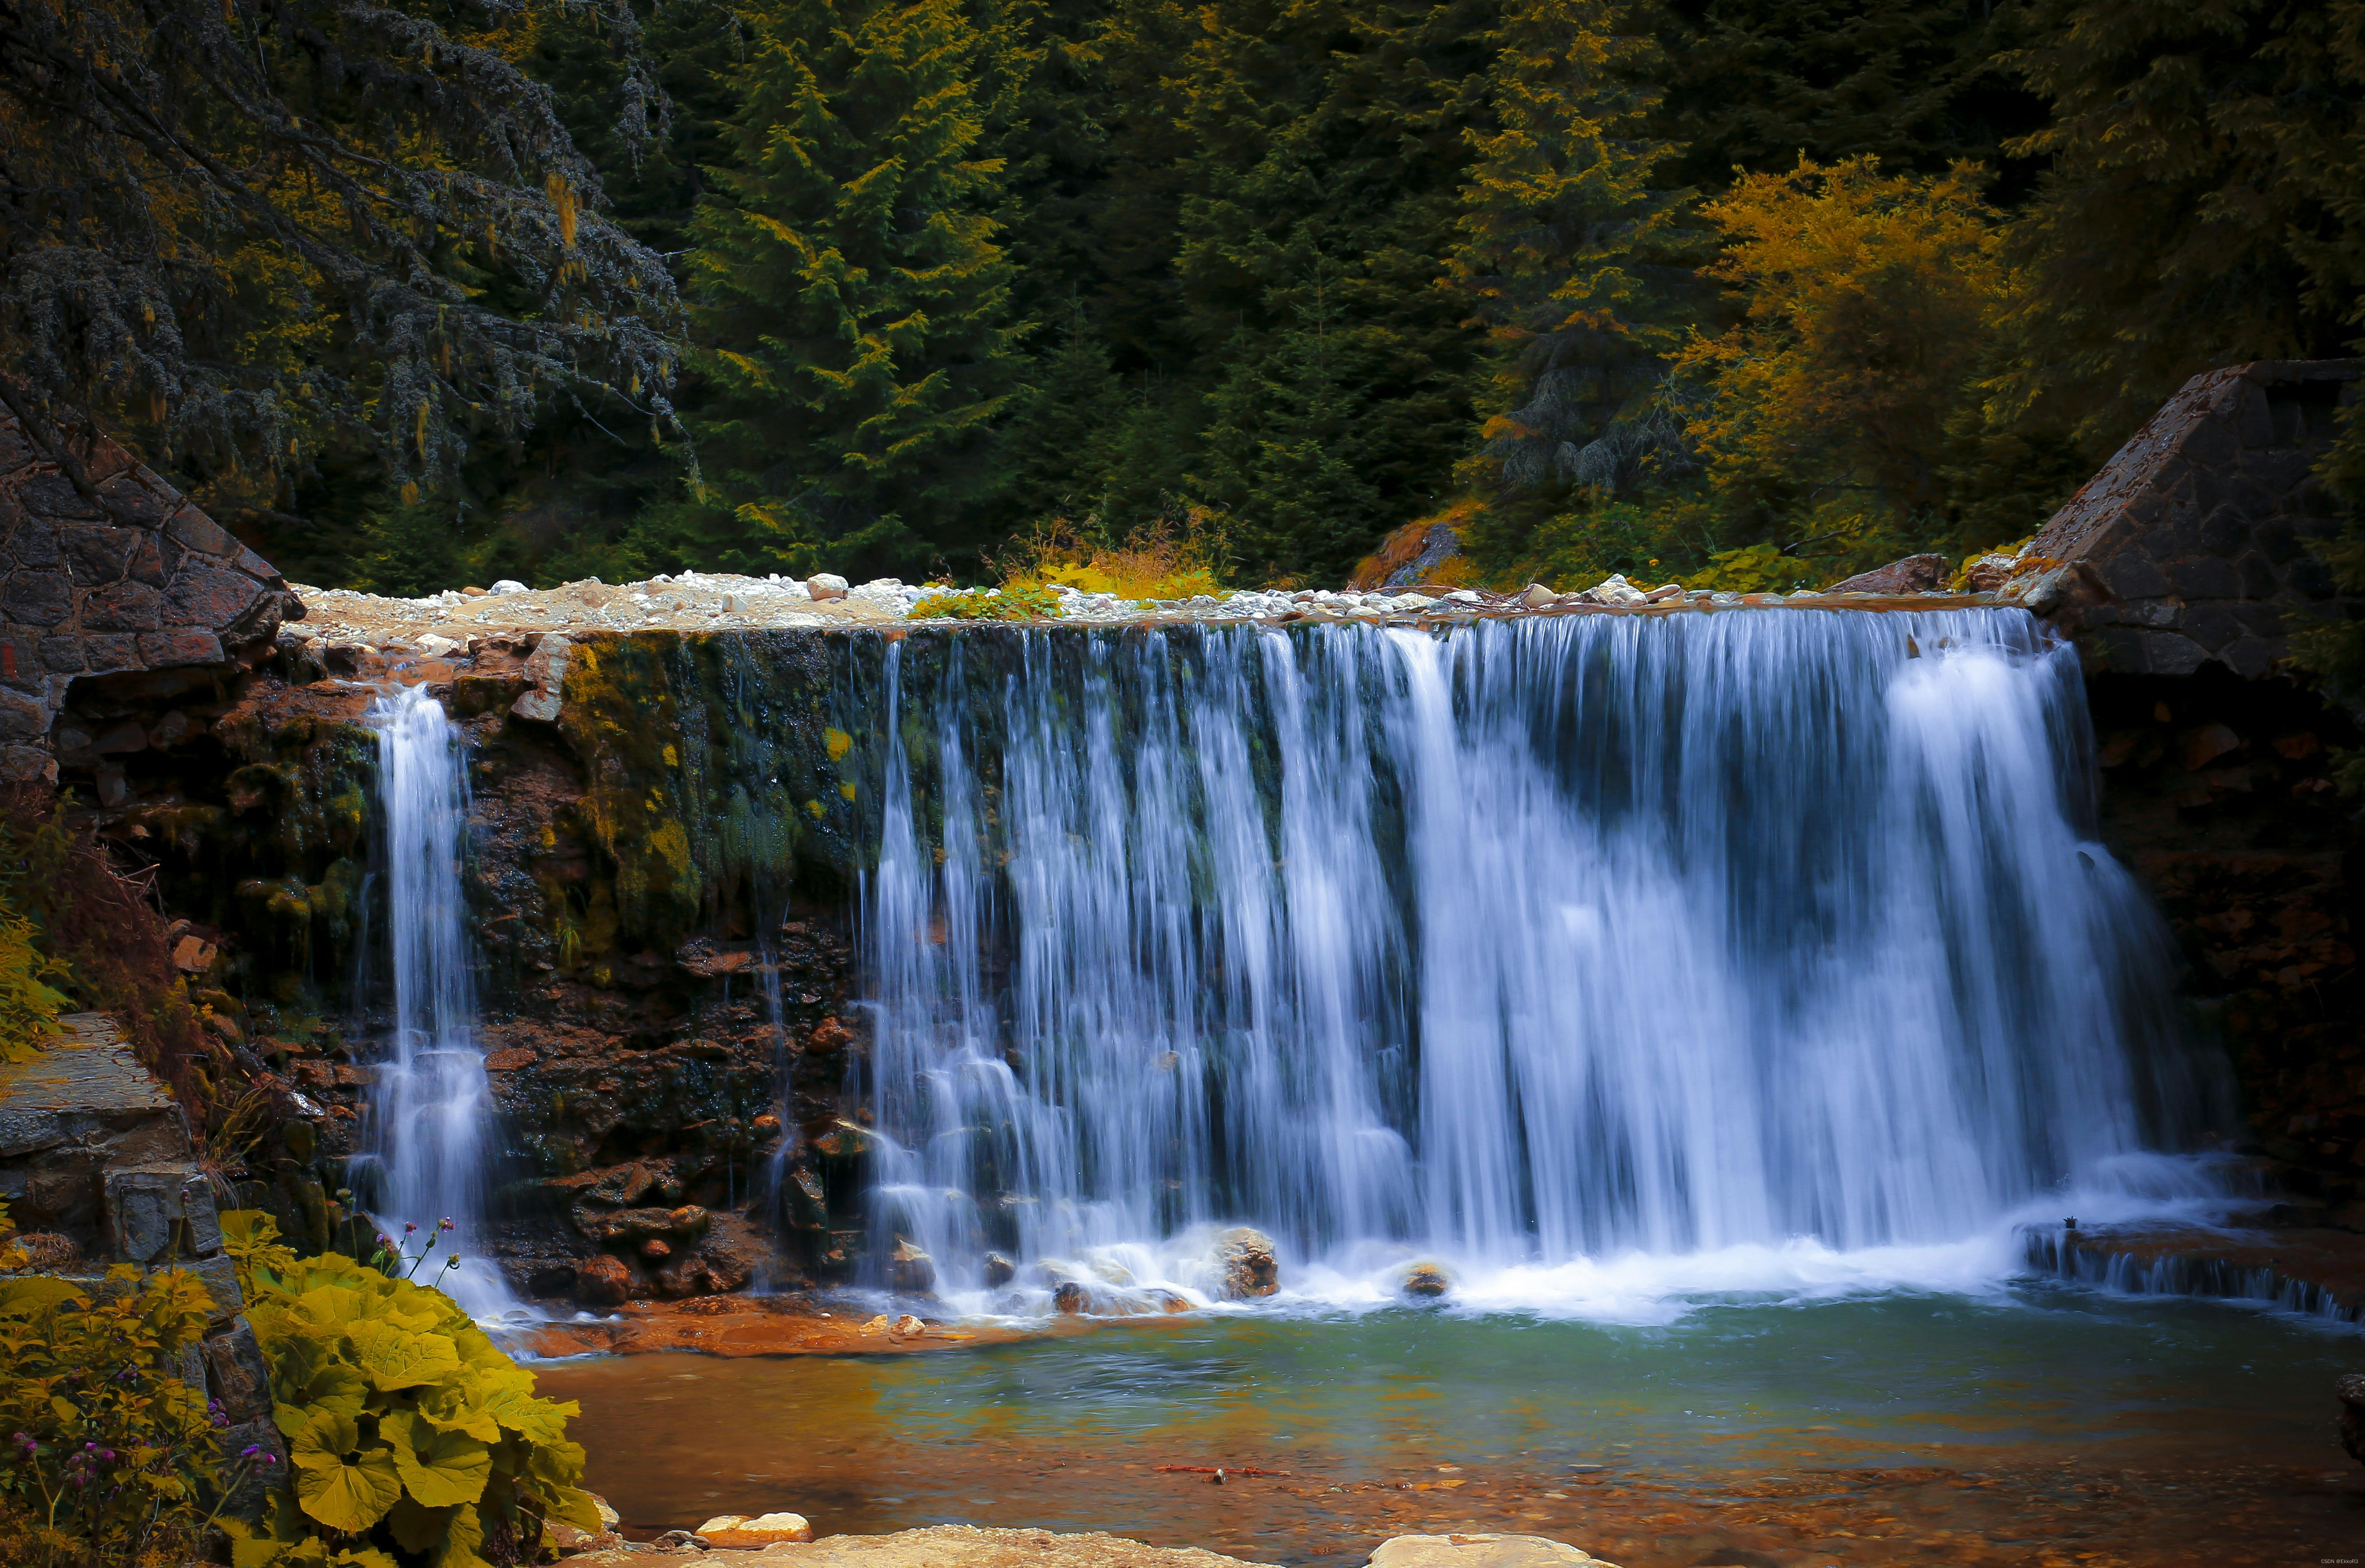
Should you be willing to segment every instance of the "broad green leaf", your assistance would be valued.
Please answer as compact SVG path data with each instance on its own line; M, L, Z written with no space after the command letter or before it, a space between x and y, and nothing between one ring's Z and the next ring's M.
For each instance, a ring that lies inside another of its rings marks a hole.
M342 1467L360 1444L359 1424L349 1415L333 1411L314 1412L290 1441L290 1462L300 1471L324 1470Z
M528 1473L537 1479L559 1486L572 1485L582 1478L585 1462L585 1450L580 1445L561 1438L536 1442L529 1458Z
M388 1417L380 1428L395 1445L397 1473L410 1495L426 1507L441 1507L474 1503L482 1494L491 1468L490 1451L485 1443L464 1432L439 1431L431 1420L415 1414Z
M282 1543L266 1540L235 1539L230 1543L231 1568L268 1568L286 1549Z
M576 1486L554 1486L545 1493L547 1517L573 1526L588 1532L597 1533L602 1529L602 1522L588 1493Z
M331 1561L331 1568L398 1568L395 1559L387 1553L374 1548L362 1547L342 1549Z
M433 1568L491 1568L478 1554L484 1540L484 1530L474 1505L463 1505L454 1515L443 1547L431 1560Z
M342 1327L364 1317L372 1303L366 1296L340 1282L328 1282L305 1290L291 1305L291 1316L304 1322L326 1327Z
M315 1409L326 1409L358 1416L365 1405L368 1386L358 1370L337 1357L332 1346L308 1335L289 1340L282 1349L273 1371L275 1391L291 1401Z
M452 1339L440 1335L411 1331L383 1323L366 1321L354 1324L349 1333L363 1371L374 1386L386 1391L434 1383L459 1369L459 1361Z
M465 1376L459 1386L443 1385L420 1395L419 1410L439 1431L464 1432L488 1444L499 1442L502 1435L498 1420L482 1406L483 1391Z
M331 1466L297 1468L295 1479L298 1501L308 1514L332 1529L353 1534L368 1529L383 1518L402 1494L390 1450L372 1448Z
M443 1540L455 1507L424 1507L410 1495L398 1500L387 1517L387 1523L398 1545L409 1552L424 1553L437 1547Z
M484 1402L484 1407L505 1428L536 1442L554 1440L564 1437L566 1417L579 1412L579 1406L541 1399L521 1389L507 1385L489 1394Z

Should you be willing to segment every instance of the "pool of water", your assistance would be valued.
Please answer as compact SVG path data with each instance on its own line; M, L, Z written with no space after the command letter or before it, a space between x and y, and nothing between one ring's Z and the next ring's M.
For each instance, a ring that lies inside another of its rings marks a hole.
M2189 1562L2202 1543L2224 1562L2317 1562L2365 1544L2365 1477L2333 1441L2331 1382L2365 1362L2357 1331L2213 1303L2124 1300L2059 1287L1989 1294L1707 1305L1670 1324L1641 1326L1395 1308L1353 1314L1248 1312L1116 1323L1079 1337L922 1356L726 1361L671 1355L555 1364L541 1369L545 1393L581 1401L591 1481L643 1532L692 1524L716 1512L794 1507L824 1533L871 1532L939 1522L1100 1529L1272 1562L1356 1563L1377 1540L1408 1530L1481 1528L1551 1534L1624 1563L2077 1561Z

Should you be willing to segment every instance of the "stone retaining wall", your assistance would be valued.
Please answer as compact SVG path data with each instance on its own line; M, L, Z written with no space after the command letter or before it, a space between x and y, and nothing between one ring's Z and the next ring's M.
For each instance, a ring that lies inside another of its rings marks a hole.
M2340 510L2312 472L2333 438L2336 414L2357 398L2365 361L2259 362L2194 376L2020 552L2016 595L2079 638L2092 666L2124 674L2188 675L2214 660L2251 679L2267 675L2284 655L2289 633L2315 616L2365 613L2365 607L2343 600L2315 545L2340 531Z
M169 686L235 669L241 658L269 655L279 622L303 611L278 572L119 447L99 437L76 453L98 498L84 496L54 465L38 456L15 418L0 413L0 783L55 779L49 734L73 682L94 678L158 676Z
M174 1374L221 1404L232 1426L222 1437L225 1453L258 1445L284 1458L259 1346L242 1316L243 1296L231 1259L224 1255L211 1182L198 1164L182 1108L136 1058L111 1020L99 1014L64 1017L62 1036L27 1062L0 1064L0 1192L40 1273L64 1278L95 1294L122 1287L106 1276L112 1263L187 1271L202 1283L213 1305L203 1342L187 1350Z

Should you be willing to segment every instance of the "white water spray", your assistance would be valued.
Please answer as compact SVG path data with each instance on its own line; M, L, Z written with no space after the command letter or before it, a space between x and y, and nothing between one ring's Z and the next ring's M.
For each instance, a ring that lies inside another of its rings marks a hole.
M382 1182L375 1219L414 1255L444 1217L455 1226L413 1277L433 1280L476 1318L496 1317L517 1307L499 1271L478 1252L488 1142L496 1121L489 1084L475 1027L474 946L465 931L466 907L461 874L468 806L465 744L438 702L420 685L377 699L365 717L378 739L379 806L386 822L386 890L395 1013L391 1047L376 1066L370 1101L371 1134ZM455 1252L463 1260L456 1270L442 1270L443 1260Z
M881 851L861 904L876 1033L869 1094L885 1148L874 1196L876 1240L925 1246L948 1294L978 1291L986 1249L1192 1279L1187 1258L1214 1224L1248 1222L1280 1238L1304 1280L1347 1300L1418 1254L1447 1259L1474 1305L1907 1279L1940 1285L2012 1271L2011 1219L2142 1150L2191 1137L2221 1110L2174 1038L2165 933L2129 877L2091 837L2088 735L2075 657L2023 612L1760 612L1491 621L1444 637L1358 626L1032 635L994 669L955 637L930 681L908 685L901 644L885 653Z

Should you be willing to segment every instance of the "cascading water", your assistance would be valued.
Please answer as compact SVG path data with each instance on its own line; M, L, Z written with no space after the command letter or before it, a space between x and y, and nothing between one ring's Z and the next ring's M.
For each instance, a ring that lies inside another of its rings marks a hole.
M426 688L414 685L376 700L365 718L378 738L379 802L386 824L385 880L395 1025L389 1049L376 1066L370 1100L370 1128L379 1182L375 1218L387 1234L401 1238L406 1223L418 1226L406 1249L414 1255L441 1219L451 1218L455 1227L414 1275L437 1282L477 1318L499 1316L516 1305L499 1272L476 1251L486 1182L486 1146L495 1119L488 1080L475 1029L474 946L468 936L461 869L468 806L465 743ZM454 1252L464 1260L456 1270L441 1271L443 1260Z
M2128 876L2091 837L2088 734L2075 656L2022 611L1781 612L1489 621L1446 635L1362 626L1022 635L998 656L952 637L931 679L913 684L900 644L885 651L880 858L861 897L875 1034L867 1094L881 1145L876 1239L925 1247L950 1294L978 1289L989 1248L1026 1259L1095 1259L1186 1282L1209 1225L1244 1221L1274 1233L1310 1279L1352 1296L1418 1254L1447 1259L1473 1300L1619 1291L1597 1277L1618 1259L1650 1259L1671 1288L1770 1288L1873 1253L1907 1275L2008 1270L2010 1216L2074 1182L2206 1190L2142 1153L2192 1138L2223 1106L2176 1042L2165 934ZM1977 1262L1930 1252L1981 1236Z

